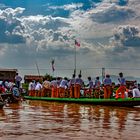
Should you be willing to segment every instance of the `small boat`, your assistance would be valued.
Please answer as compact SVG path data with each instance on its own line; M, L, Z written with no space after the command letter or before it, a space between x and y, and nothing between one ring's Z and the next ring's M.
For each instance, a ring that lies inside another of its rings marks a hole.
M78 99L74 98L59 98L43 97L36 97L28 96L24 96L25 99L30 100L35 100L50 101L60 102L73 103L85 104L98 105L112 106L127 107L140 106L140 98L136 98L132 99L133 98L117 99L118 100L114 99L103 99L87 98L76 98Z
M0 95L2 96L1 97L4 102L13 103L18 103L20 99L19 99L15 97L14 97L12 93L4 93Z

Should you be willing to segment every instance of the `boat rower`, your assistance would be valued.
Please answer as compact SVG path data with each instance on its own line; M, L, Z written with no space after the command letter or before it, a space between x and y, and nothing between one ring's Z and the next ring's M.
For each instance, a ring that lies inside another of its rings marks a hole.
M112 81L109 74L108 73L103 81L104 87L104 98L106 99L110 98L112 92L111 88L112 90Z
M64 98L65 96L65 94L67 90L68 86L68 80L66 76L65 78L61 80L59 87L59 97Z
M76 79L75 79L74 92L74 98L80 98L80 90L81 88L84 84L83 80L81 79L82 75L80 73Z
M125 78L123 77L123 73L121 73L123 72L119 73L119 77L118 80L120 85L118 89L116 91L116 97L114 98L118 99L119 97L120 92L121 94L121 98L125 98L125 91L127 91Z
M71 78L69 82L70 94L70 98L73 98L74 96L74 91L75 79L75 74L73 74L72 79Z
M96 77L94 88L96 90L94 91L95 95L96 98L100 98L100 91L101 83L99 79L99 77Z
M84 95L85 97L88 93L91 98L93 90L94 85L92 80L90 76L88 77L88 81L89 83L87 85L88 89L85 89L84 91Z

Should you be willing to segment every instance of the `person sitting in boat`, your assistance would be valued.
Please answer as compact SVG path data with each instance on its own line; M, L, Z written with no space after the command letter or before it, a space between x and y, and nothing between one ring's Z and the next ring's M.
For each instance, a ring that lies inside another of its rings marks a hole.
M134 85L133 89L132 90L132 98L140 98L140 90L138 89L138 85Z
M5 93L6 92L5 88L1 82L0 84L0 93Z
M81 79L82 75L80 73L77 78L75 79L75 83L74 87L75 85L74 90L74 98L80 98L80 91L82 87L84 84L83 80Z
M68 78L67 77L63 77L65 78L61 80L59 87L59 97L64 98L65 96L66 91L67 93L68 85Z
M15 84L14 86L13 84L12 93L14 100L18 101L21 100L20 95L20 93L18 88ZM11 100L13 100L12 98Z
M9 80L5 80L4 82L4 86L6 90L7 93L10 89L9 86Z
M87 94L91 97L92 96L94 84L93 81L89 75L88 80L88 84L85 86L87 87L84 91L84 96L88 95Z
M74 96L74 91L75 79L75 75L74 73L71 80L70 78L69 84L70 94L70 98L73 98Z
M106 99L110 98L110 97L112 93L112 81L109 74L107 74L103 81L104 89L104 98Z
M118 99L119 97L120 92L121 94L121 98L125 98L125 91L127 90L126 86L126 82L124 76L123 78L123 73L121 73L123 72L119 73L119 79L118 77L119 85L120 85L118 89L116 91L116 97L114 98Z
M95 83L94 86L94 90L95 96L96 98L100 98L100 93L101 83L99 79L99 77L96 77Z

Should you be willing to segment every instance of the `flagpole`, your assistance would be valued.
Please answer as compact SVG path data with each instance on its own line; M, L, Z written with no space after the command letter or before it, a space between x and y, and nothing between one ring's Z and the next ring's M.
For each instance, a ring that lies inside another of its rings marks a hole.
M55 72L54 64L55 60L53 58L51 62L52 68L52 74L54 78L54 70Z
M40 77L40 73L39 68L36 60L35 63L37 68L38 74Z
M74 55L75 53L74 59L74 61L75 73L76 76L76 44L75 46L75 50L74 48L75 52Z

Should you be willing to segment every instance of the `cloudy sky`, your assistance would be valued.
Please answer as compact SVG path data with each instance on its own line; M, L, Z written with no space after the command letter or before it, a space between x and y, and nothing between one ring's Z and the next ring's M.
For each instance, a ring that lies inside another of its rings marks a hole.
M55 69L54 76L70 76L72 75L75 63L74 58L75 53L74 44L75 39L80 42L81 46L76 48L76 56L77 74L81 70L84 78L90 75L94 77L101 74L101 68L105 67L108 73L116 75L118 72L123 71L128 76L133 76L140 77L140 62L139 64L140 56L140 13L139 9L140 5L140 0L21 0L1 0L0 3L0 68L17 68L19 72L22 76L26 74L38 74L36 63L38 64L40 74L44 75L47 73L52 74L50 61L55 58Z

